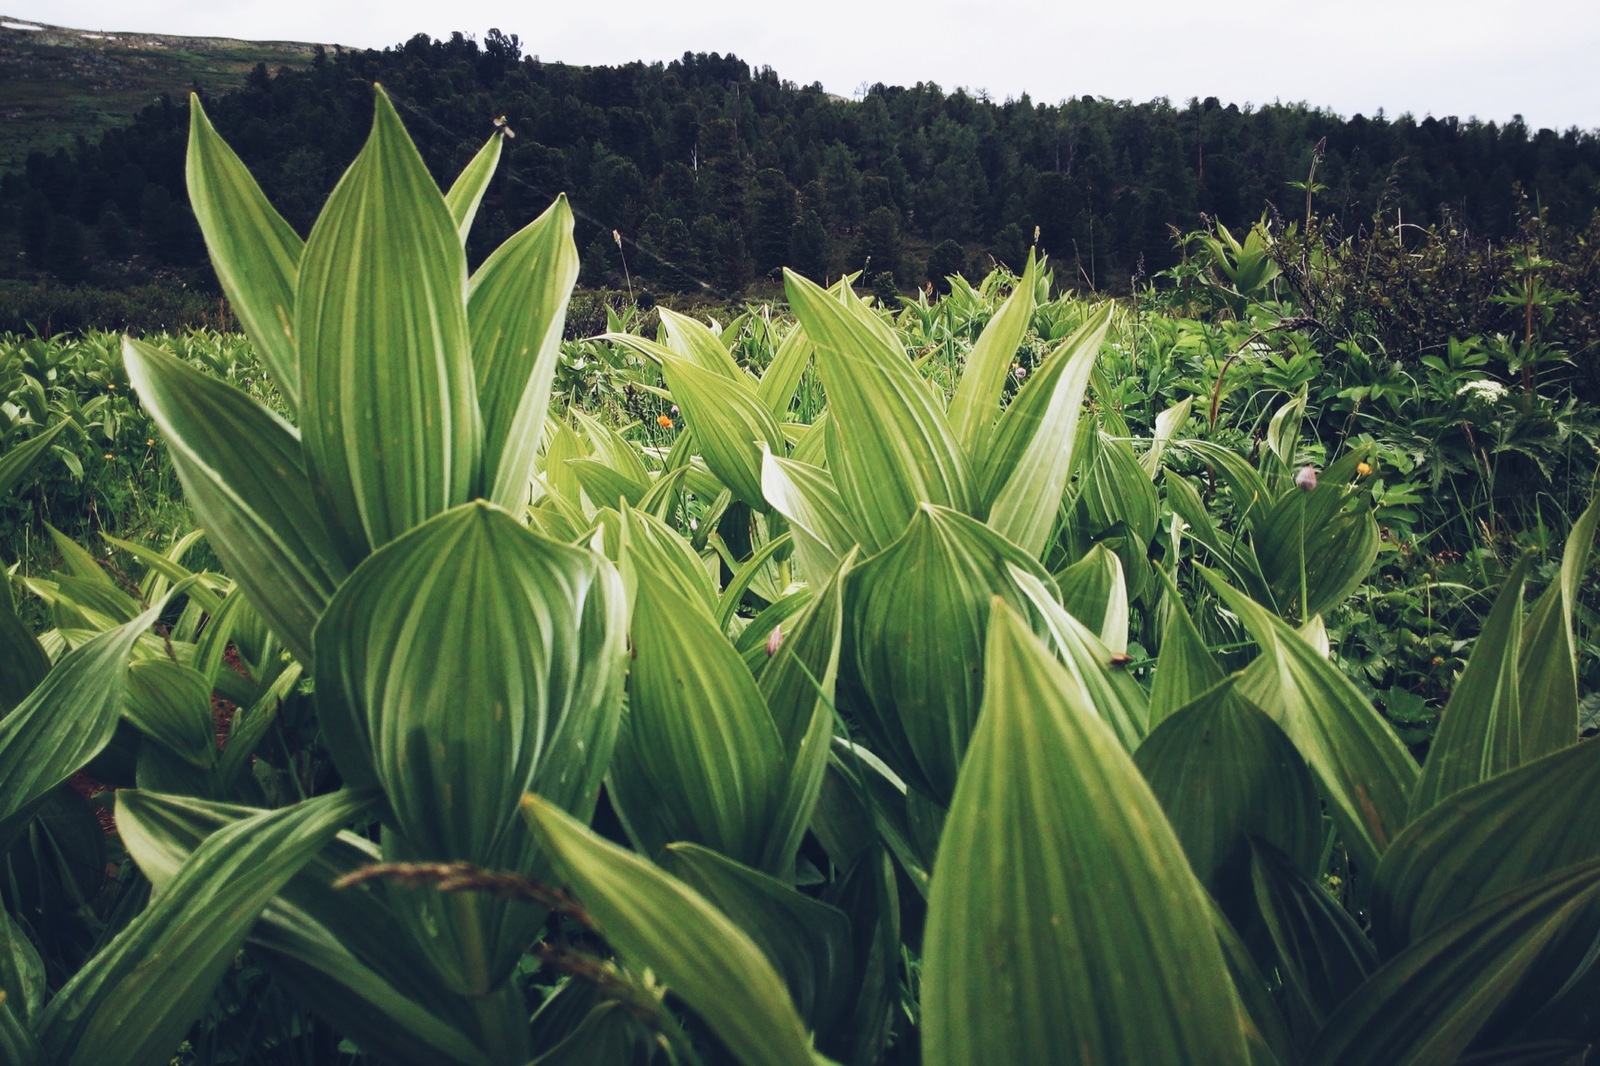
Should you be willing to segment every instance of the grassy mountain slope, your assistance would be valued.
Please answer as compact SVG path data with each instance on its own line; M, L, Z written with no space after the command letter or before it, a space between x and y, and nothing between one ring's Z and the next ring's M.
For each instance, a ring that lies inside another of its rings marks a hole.
M180 97L196 83L215 92L241 86L258 62L269 68L308 66L317 45L298 42L264 42L71 29L0 15L0 115L7 131L0 143L0 172L21 166L31 151L69 147L80 134L93 142L106 128L122 125L165 92Z

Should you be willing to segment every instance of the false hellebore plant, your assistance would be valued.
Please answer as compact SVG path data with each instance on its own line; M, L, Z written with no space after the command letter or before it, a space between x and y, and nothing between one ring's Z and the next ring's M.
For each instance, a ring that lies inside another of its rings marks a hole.
M138 340L124 345L129 376L167 439L189 501L236 585L229 595L187 576L173 587L218 621L256 617L314 681L317 718L344 787L274 811L237 805L207 744L208 776L154 776L118 796L118 831L155 890L147 908L50 998L39 959L9 913L0 934L0 1057L19 1063L165 1062L241 945L358 1047L387 1062L492 1064L736 1060L750 1065L878 1062L901 1007L918 1016L924 1063L1193 1062L1561 1062L1583 1051L1600 976L1600 834L1585 808L1600 783L1600 747L1578 743L1573 611L1600 505L1576 523L1557 580L1524 611L1525 561L1502 590L1423 768L1333 663L1320 620L1370 568L1378 537L1369 509L1349 487L1363 453L1333 459L1314 485L1295 486L1301 396L1275 415L1259 467L1207 442L1176 439L1189 405L1162 414L1142 456L1110 413L1082 415L1112 306L1092 311L1020 385L1010 369L1050 278L1034 261L978 339L948 403L931 388L886 322L848 289L785 279L799 324L757 380L704 324L664 311L660 338L612 335L657 363L688 428L665 454L645 453L588 416L543 424L576 257L564 199L468 273L462 241L499 157L496 135L442 194L379 89L372 135L302 244L193 102L189 191L218 276L279 391L288 419ZM108 744L122 715L153 737L203 675L147 638L165 598L50 662L22 638L6 591L0 637L29 653L28 692L0 722L0 844L17 838L54 787ZM1175 562L1186 545L1214 608L1261 652L1229 674L1180 598ZM1165 449L1186 448L1214 467L1236 504L1225 534L1196 490L1160 467ZM1132 604L1166 621L1149 690L1126 669ZM813 360L829 406L810 426L788 422L795 390ZM528 949L569 979L530 1012ZM685 488L711 504L692 540L667 520ZM633 851L589 830L602 782ZM1151 563L1166 483L1172 566ZM907 945L920 957L920 1002L902 995ZM1340 899L1324 879L1336 853L1356 872ZM754 589L767 605L753 621L737 613ZM192 660L220 661L217 638Z

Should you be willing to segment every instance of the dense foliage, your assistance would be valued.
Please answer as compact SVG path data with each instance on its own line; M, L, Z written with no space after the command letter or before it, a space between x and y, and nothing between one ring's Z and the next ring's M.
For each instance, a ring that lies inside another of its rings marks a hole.
M210 335L153 343L5 341L0 494L78 456L75 440L126 448L110 421L153 422L199 526L163 546L52 535L60 565L0 582L0 896L0 1057L21 1064L196 1061L771 1063L1572 1061L1600 1038L1600 835L1586 810L1600 780L1600 746L1581 740L1591 702L1595 425L1572 401L1543 313L1562 296L1535 260L1498 296L1523 310L1522 338L1458 337L1408 370L1381 352L1376 313L1318 249L1299 256L1264 227L1199 232L1163 307L1057 295L1043 259L892 308L785 273L791 320L759 307L722 326L672 312L611 311L603 338L561 340L580 257L564 197L468 270L467 239L506 143L495 133L442 192L381 91L370 138L302 241L195 106L186 177L214 269L251 343ZM1350 325L1336 350L1303 300Z
M389 50L320 54L311 70L257 71L245 89L211 102L214 119L293 227L302 234L361 142L372 111L363 85L381 80L406 116L432 173L442 181L459 170L498 118L518 135L505 148L506 179L488 194L468 250L474 262L562 191L573 201L584 282L739 296L755 281L775 289L781 264L820 278L853 269L889 275L902 292L998 261L1018 271L1031 243L1050 254L1075 281L1115 293L1176 263L1171 228L1192 229L1203 213L1238 231L1266 212L1293 220L1312 202L1340 240L1379 225L1444 226L1477 249L1514 239L1527 205L1536 203L1559 233L1582 231L1600 201L1600 146L1593 134L1432 117L1339 116L1293 104L1242 109L1213 99L1135 104L1091 97L1046 104L1024 98L999 102L930 84L870 87L856 100L840 99L730 56L691 54L669 64L579 68L523 55L517 37L491 30L484 40L416 38ZM32 265L69 284L166 271L207 285L204 251L181 185L187 107L165 98L130 125L72 151L34 155L0 184L0 217Z

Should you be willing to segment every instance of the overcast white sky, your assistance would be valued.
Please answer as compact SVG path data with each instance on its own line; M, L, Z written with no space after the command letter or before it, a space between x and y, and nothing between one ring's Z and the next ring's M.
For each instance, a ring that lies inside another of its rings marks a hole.
M754 66L770 66L786 79L850 96L864 83L911 84L922 81L986 91L997 101L1026 92L1038 103L1084 94L1142 101L1163 95L1180 105L1193 95L1241 104L1301 101L1341 113L1436 115L1504 121L1520 113L1531 127L1600 129L1600 4L1593 0L1341 0L1321 3L1246 4L1240 0L1140 0L1087 4L1061 0L873 2L772 3L768 0L590 0L525 3L491 0L352 2L269 0L0 0L8 16L88 29L310 41L385 48L422 31L438 38L456 30L482 37L491 26L520 37L525 53L578 65L670 60L686 51L734 53Z

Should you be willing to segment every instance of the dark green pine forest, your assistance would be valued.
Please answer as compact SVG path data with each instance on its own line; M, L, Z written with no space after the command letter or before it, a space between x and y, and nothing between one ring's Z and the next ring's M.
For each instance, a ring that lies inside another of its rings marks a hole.
M1339 116L1301 105L1236 106L1215 100L1120 102L1087 96L1049 105L1024 98L1000 102L927 83L908 88L875 84L858 99L842 99L729 55L687 54L672 63L578 68L526 55L518 38L492 29L481 42L459 33L444 41L421 36L383 51L319 51L309 70L257 68L243 89L205 100L210 114L288 220L302 233L365 137L372 112L371 81L385 84L434 174L447 184L503 117L514 135L474 231L472 255L479 258L566 191L577 217L584 285L733 299L774 293L782 264L818 278L864 269L868 281L907 293L958 271L982 273L995 262L1019 267L1031 243L1049 254L1066 284L1121 293L1177 264L1182 234L1214 222L1243 229L1262 216L1281 233L1315 214L1322 237L1359 240L1375 228L1435 227L1464 243L1514 241L1533 217L1558 232L1582 233L1600 205L1600 140L1594 133L1432 117ZM99 141L32 157L0 181L0 242L10 242L9 274L114 288L154 280L212 292L203 247L184 192L187 101L166 97Z

